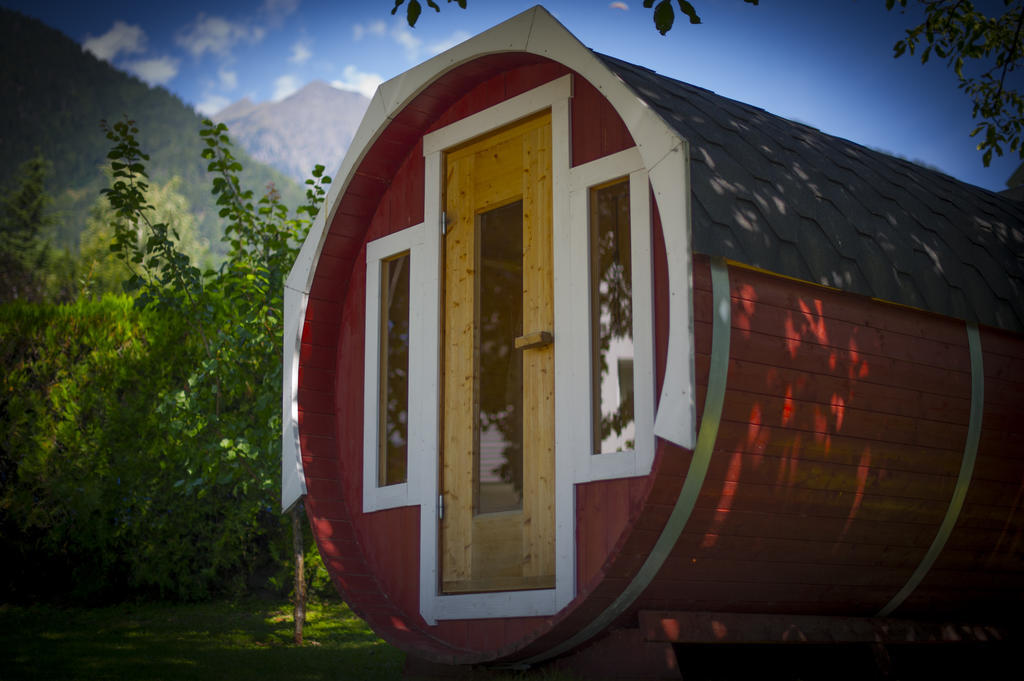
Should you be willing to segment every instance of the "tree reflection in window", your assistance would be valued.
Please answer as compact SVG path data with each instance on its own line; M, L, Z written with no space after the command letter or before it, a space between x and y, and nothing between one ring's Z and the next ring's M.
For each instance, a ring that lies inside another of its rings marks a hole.
M379 455L378 486L385 486L407 482L409 333L410 285L409 279L410 257L408 252L381 262L381 333L380 364Z
M629 184L628 177L591 189L589 199L591 267L591 285L592 380L594 447L597 453L608 453L633 449L635 444L633 366L632 289Z
M479 268L477 312L479 323L479 415L475 473L475 509L478 514L520 509L522 505L523 466L523 370L522 353L514 348L515 338L522 335L523 303L523 237L522 200L485 212L479 216Z

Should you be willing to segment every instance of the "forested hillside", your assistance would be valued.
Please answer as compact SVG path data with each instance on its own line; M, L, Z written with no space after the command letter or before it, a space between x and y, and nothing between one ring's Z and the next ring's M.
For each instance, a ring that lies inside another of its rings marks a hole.
M47 187L57 213L54 238L57 247L76 252L89 213L106 181L104 170L109 144L100 127L101 119L113 123L127 116L138 123L143 150L151 156L152 180L161 185L177 175L182 180L178 191L186 197L197 218L199 231L215 250L222 251L216 208L210 193L206 164L201 156L200 117L182 101L161 87L151 87L134 77L117 70L86 52L67 36L17 12L0 8L0 87L4 101L0 109L0 188L10 187L21 164L36 155L37 149L54 166ZM247 170L242 179L246 185L260 190L273 181L287 205L296 205L303 195L297 184L280 173L254 161L239 149L236 154Z

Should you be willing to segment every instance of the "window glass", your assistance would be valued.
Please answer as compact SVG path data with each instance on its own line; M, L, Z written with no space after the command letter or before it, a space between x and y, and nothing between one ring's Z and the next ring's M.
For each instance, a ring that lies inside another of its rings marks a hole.
M479 218L479 245L480 269L477 313L479 317L479 443L477 448L476 513L488 513L520 509L522 505L523 463L523 366L521 351L515 349L514 340L523 333L523 235L522 200L481 214Z
M593 419L594 447L597 453L609 453L634 449L635 439L633 365L634 351L633 334L629 180L625 178L591 189L589 199L591 267L591 324Z
M410 285L409 280L410 257L408 252L394 258L382 261L380 289L381 311L380 385L378 479L378 487L405 483L407 478L409 344Z

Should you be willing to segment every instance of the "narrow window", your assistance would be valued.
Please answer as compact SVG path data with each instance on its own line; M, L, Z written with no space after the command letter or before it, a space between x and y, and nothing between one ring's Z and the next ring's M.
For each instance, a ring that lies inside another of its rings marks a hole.
M523 465L523 367L522 352L515 349L514 340L523 333L523 239L522 200L479 215L480 264L479 309L479 439L476 473L476 512L481 514L521 509L522 505Z
M410 284L409 280L410 256L408 252L381 262L380 300L381 304L379 395L379 418L378 487L405 483L407 478L408 421Z
M597 454L631 450L635 447L633 362L634 354L633 331L629 180L625 178L590 189L589 200L591 266L590 271L593 420L594 448Z

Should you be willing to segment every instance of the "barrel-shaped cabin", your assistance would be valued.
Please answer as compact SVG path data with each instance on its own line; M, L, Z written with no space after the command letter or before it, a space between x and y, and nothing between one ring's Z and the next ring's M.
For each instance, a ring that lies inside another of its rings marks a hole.
M657 651L685 641L882 640L1001 637L1024 600L1024 209L1002 196L587 49L544 10L537 6L380 86L286 284L283 505L303 501L325 565L346 600L381 636L418 658L450 663L537 664L603 638Z

